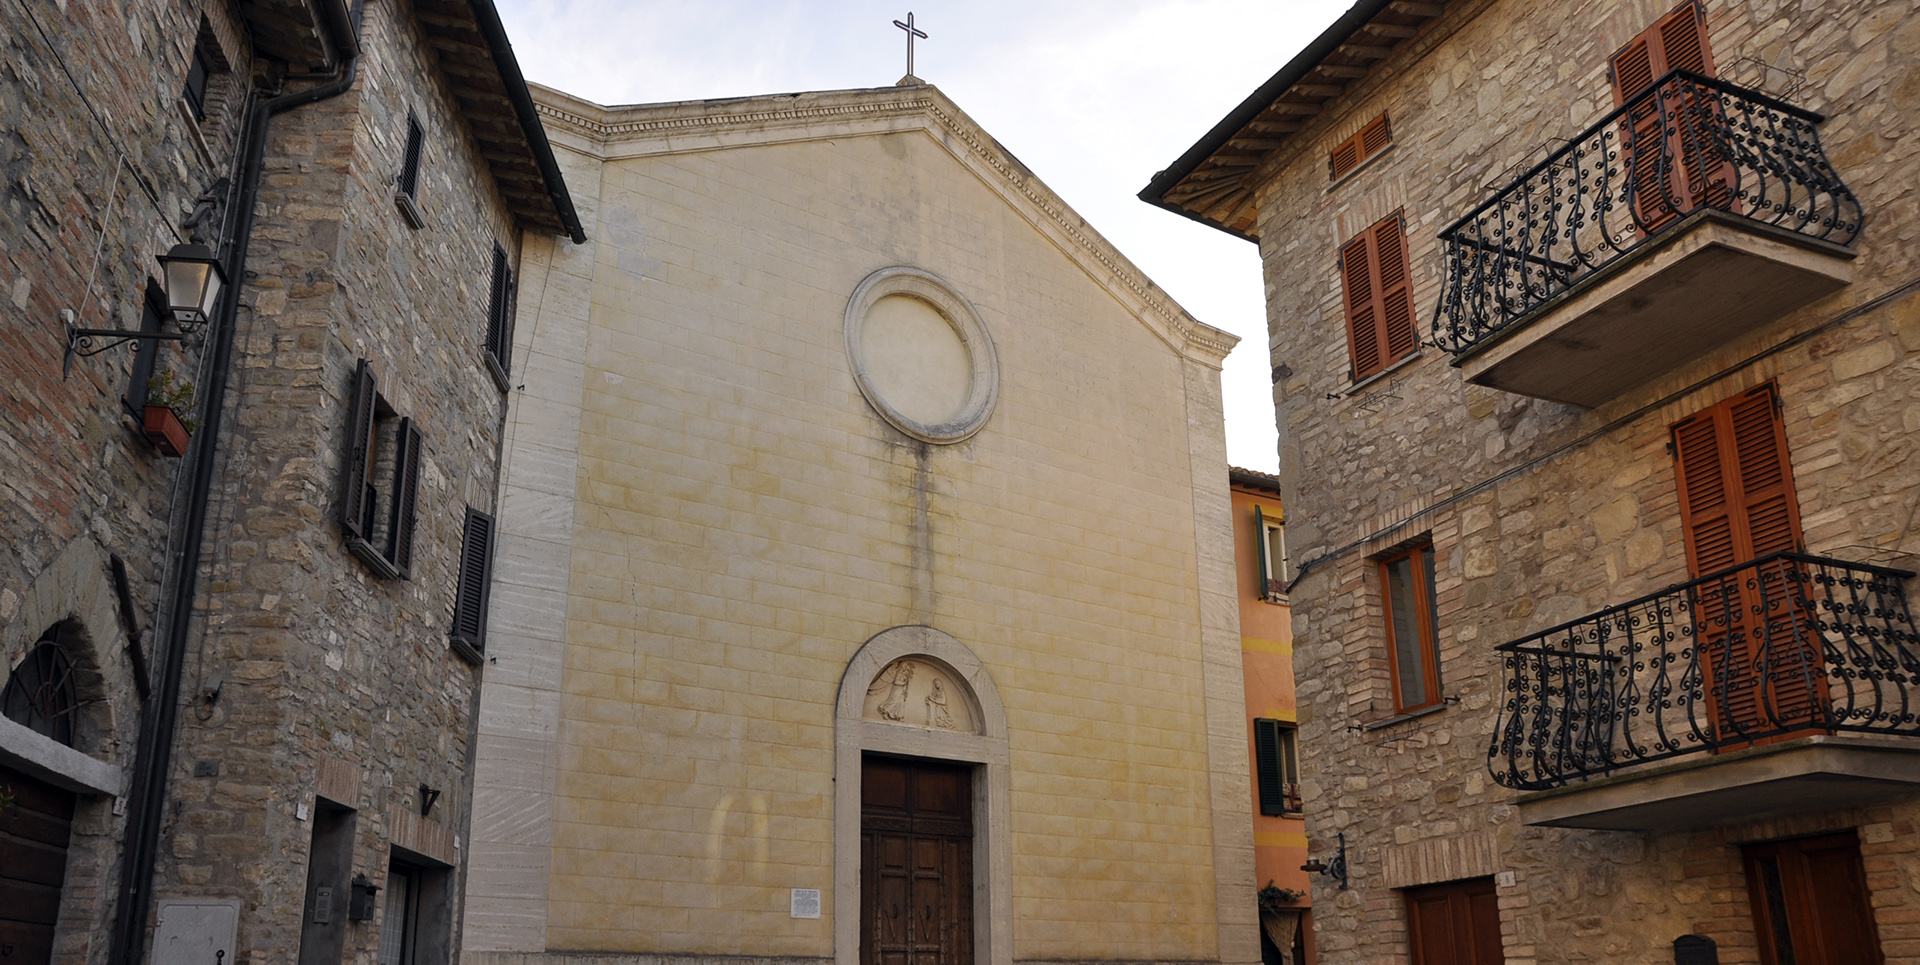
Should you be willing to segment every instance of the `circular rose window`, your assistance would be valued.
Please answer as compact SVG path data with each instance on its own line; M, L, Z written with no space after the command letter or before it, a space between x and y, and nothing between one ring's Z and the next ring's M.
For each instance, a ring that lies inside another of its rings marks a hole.
M883 418L909 436L931 443L948 444L960 442L979 430L991 413L997 394L997 362L991 340L976 310L945 281L920 269L898 266L877 270L863 281L849 301L843 330L855 380L864 397Z

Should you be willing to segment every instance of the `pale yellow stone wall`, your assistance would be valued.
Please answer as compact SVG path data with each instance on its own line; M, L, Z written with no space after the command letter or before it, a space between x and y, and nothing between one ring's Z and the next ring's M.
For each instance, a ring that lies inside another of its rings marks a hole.
M1201 574L1231 556L1216 367L1231 338L1198 326L1149 286L1133 288L1088 271L1101 260L1037 206L1014 203L917 114L893 128L757 137L687 151L673 133L593 144L577 130L551 124L572 172L601 150L590 302L587 310L563 650L549 746L554 759L548 871L498 867L473 887L499 894L521 872L548 889L543 947L518 933L469 950L824 957L834 955L834 890L834 703L848 659L879 630L924 623L951 634L979 658L1004 701L1010 771L1011 822L976 833L1010 835L1013 959L1221 960L1253 960L1251 830L1245 824L1244 745L1209 736L1208 717L1241 717L1230 584L1202 591ZM897 264L940 275L975 306L993 339L1000 369L998 406L980 433L953 447L916 443L880 418L856 389L841 332L847 300L867 274ZM788 917L789 888L819 888L826 907L817 921ZM523 287L520 335L538 345L547 307ZM1216 915L1223 888L1247 908ZM1218 479L1217 493L1195 494L1195 479ZM1203 665L1216 648L1232 672Z

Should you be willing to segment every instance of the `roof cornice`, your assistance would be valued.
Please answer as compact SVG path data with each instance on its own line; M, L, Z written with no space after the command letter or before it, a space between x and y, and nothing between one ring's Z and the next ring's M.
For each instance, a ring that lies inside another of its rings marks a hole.
M612 160L922 129L1040 230L1174 350L1217 369L1240 338L1192 317L936 87L925 85L608 107L533 84L535 105L557 142L605 160Z

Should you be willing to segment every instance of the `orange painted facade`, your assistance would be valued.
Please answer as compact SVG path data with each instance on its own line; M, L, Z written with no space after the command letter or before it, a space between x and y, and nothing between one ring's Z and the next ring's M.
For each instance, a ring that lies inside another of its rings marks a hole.
M1257 719L1277 720L1288 730L1297 723L1293 669L1291 618L1285 595L1265 592L1260 543L1264 526L1285 521L1274 478L1235 468L1230 473L1249 754L1249 773L1254 776L1254 794L1249 806L1253 819L1256 849L1256 881L1263 887L1270 884L1304 894L1295 907L1307 909L1310 876L1300 867L1308 861L1305 829L1295 796L1283 815L1262 814L1255 723ZM1302 916L1306 962L1314 961L1310 911ZM1270 556L1269 574L1286 577L1284 560Z

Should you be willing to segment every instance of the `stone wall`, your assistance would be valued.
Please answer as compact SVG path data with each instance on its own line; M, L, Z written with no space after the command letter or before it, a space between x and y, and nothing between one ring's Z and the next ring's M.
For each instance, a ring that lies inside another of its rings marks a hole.
M298 952L315 794L357 810L352 869L381 885L394 845L458 865L467 813L470 716L480 672L449 651L448 638L465 509L492 511L500 431L508 400L483 363L492 247L497 240L517 261L518 233L427 47L404 7L368 3L360 34L364 49L352 91L274 118L238 330L223 461L210 521L205 625L186 662L189 697L221 681L220 698L183 719L160 871L160 897L229 897L242 901L239 962L290 962ZM424 434L411 579L385 579L349 552L337 521L351 379L360 358L369 360L381 395ZM426 227L411 229L391 197L411 110L426 131L418 195ZM368 923L349 930L348 961L372 963L384 923ZM430 814L420 818L420 787L442 791ZM458 922L457 901L427 913Z
M159 1L124 4L14 4L0 18L0 218L0 457L0 687L44 631L65 620L79 629L61 640L78 668L83 718L77 749L116 766L125 790L142 712L109 564L110 553L124 560L142 646L151 654L161 611L183 462L162 457L123 408L136 349L128 345L74 361L70 377L62 378L63 310L82 328L139 328L144 289L161 271L155 258L186 238L193 202L223 175L240 125L252 66L237 20L222 3L195 10ZM56 961L75 964L105 961L125 822L113 797L96 794L79 799L60 915ZM195 120L181 97L189 58L202 33L219 69L210 80L204 121ZM184 382L203 383L199 343L163 343L155 371L173 369Z
M1264 170L1260 223L1291 554L1307 570L1292 594L1309 830L1317 855L1346 832L1354 883L1346 892L1315 882L1320 955L1326 963L1407 961L1400 887L1512 870L1500 893L1507 962L1670 961L1672 938L1692 930L1717 938L1726 964L1757 962L1738 843L1822 828L1860 827L1881 935L1890 961L1920 953L1908 922L1919 903L1912 826L1920 801L1809 819L1652 836L1520 827L1510 793L1488 780L1486 751L1502 680L1492 646L1688 578L1667 429L1673 422L1770 379L1778 381L1808 550L1871 563L1909 559L1920 549L1911 524L1920 490L1911 435L1920 377L1920 299L1915 299L1916 117L1920 117L1920 8L1910 2L1708 2L1711 43L1720 75L1744 86L1778 90L1791 67L1808 80L1789 100L1827 115L1820 132L1829 156L1868 212L1851 286L1589 411L1467 385L1438 348L1356 390L1350 382L1336 251L1347 238L1396 210L1405 210L1415 296L1425 334L1443 281L1436 234L1559 143L1612 110L1605 58L1673 4L1590 0L1550 4L1464 0L1333 105ZM1436 551L1441 675L1450 703L1432 715L1393 723L1375 556L1414 538L1431 538ZM1386 109L1396 144L1339 185L1327 186L1326 151ZM1822 325L1820 333L1768 355L1769 349Z

